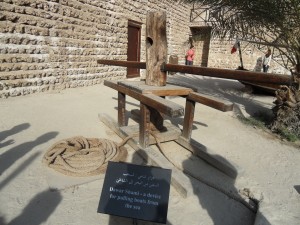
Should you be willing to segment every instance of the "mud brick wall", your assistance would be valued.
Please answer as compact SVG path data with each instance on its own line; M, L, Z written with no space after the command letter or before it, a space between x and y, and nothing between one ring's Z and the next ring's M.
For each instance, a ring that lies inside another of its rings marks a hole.
M234 41L221 41L217 39L212 38L210 42L209 56L208 65L210 67L222 68L235 69L241 65L238 51L232 54L231 55L231 50L234 44ZM253 44L241 41L242 59L244 68L251 71L255 71L257 67L257 60L263 56L267 50L267 46L263 49L259 50ZM282 60L274 58L270 64L269 73L286 74L290 74L290 71L287 70L278 63Z
M94 0L3 0L0 4L0 97L16 96L51 90L59 90L97 84L102 82L106 79L122 79L126 77L126 68L102 65L98 65L95 61L99 58L125 60L127 59L127 32L128 20L133 20L142 23L141 52L141 61L145 61L145 33L146 13L151 10L163 10L167 12L168 46L169 54L184 54L186 41L189 33L188 23L190 10L190 6L174 1L163 0L157 1L136 0L138 1L118 0L106 1Z
M62 90L66 88L74 88L102 83L105 79L114 80L126 78L126 68L120 67L100 65L96 62L98 58L106 59L127 60L128 28L128 21L131 20L142 24L141 31L141 61L145 61L146 57L145 46L145 33L146 15L148 11L165 11L167 15L168 59L172 55L178 56L178 64L185 64L185 53L189 46L189 36L192 32L190 28L190 14L192 6L177 0L112 0L108 1L100 0L1 0L0 5L0 98L23 95L52 90ZM214 39L209 39L208 41L204 40L196 45L196 58L195 65L222 68L236 69L240 64L238 54L230 54L232 42L223 43ZM251 70L255 67L256 60L264 54L248 45L243 51L244 68ZM283 68L272 62L270 72L286 73ZM145 76L145 70L141 70L141 77Z

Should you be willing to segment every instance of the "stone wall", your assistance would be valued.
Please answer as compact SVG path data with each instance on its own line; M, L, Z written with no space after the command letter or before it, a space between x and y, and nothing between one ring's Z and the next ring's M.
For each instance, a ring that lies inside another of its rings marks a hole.
M98 58L105 59L127 60L127 39L128 19L141 23L141 61L145 61L146 57L145 46L145 33L146 15L148 11L165 11L167 15L168 59L171 54L178 56L179 64L185 64L185 53L189 46L189 36L192 32L190 28L190 14L191 5L180 3L183 1L173 0L113 0L107 1L97 0L2 0L0 6L0 98L23 95L50 90L59 90L97 84L107 80L126 79L126 68L120 67L100 65L96 62ZM203 40L196 48L196 54L202 54L195 65L235 69L240 65L238 54L230 54L233 42L222 42L218 40ZM244 44L243 51L244 68L251 70L255 67L256 59L264 54L250 45ZM284 69L276 64L272 63L270 72L287 73ZM145 70L141 70L141 76L145 76Z
M99 0L4 0L0 5L0 97L16 96L51 90L59 90L102 83L106 79L122 79L126 77L126 68L101 65L96 64L97 58L127 60L127 32L128 20L133 20L142 23L141 61L145 61L145 33L146 13L151 10L162 10L167 12L168 54L184 55L185 43L188 38L189 30L188 23L190 6L172 1L136 0L138 1L120 0L103 1Z

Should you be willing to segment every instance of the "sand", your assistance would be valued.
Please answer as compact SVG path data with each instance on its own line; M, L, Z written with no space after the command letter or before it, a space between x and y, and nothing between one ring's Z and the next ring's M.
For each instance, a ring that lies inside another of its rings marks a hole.
M192 176L186 175L192 194L186 198L182 197L175 188L171 185L167 219L167 224L178 225L251 225L284 224L295 225L300 223L300 195L294 186L300 185L300 154L299 145L292 145L256 127L244 125L237 119L237 115L249 116L257 112L271 113L274 97L266 95L255 95L245 93L243 85L235 81L180 74L169 76L169 80L192 86L200 92L231 101L235 103L234 112L221 112L200 104L196 106L192 138L212 150L216 156L222 157L241 169L239 176L235 179L230 178L197 157L173 143L167 143L163 145L169 159L179 168L189 173L192 171ZM35 225L39 224L56 225L96 225L133 224L133 219L97 213L97 209L104 179L104 175L86 178L73 178L62 175L46 167L42 162L43 155L51 145L62 139L78 136L106 138L118 142L122 141L112 130L99 121L98 114L105 113L117 120L117 92L101 84L95 86L42 93L5 99L0 100L0 224L10 224ZM259 202L258 212L254 213L238 201L199 180L204 180L223 190L245 197L242 193L243 189ZM129 154L126 162L138 164L147 164L130 146L126 145ZM139 108L139 103L134 99L127 97L127 110ZM182 129L183 117L167 121ZM183 106L186 100L179 97L167 98ZM138 224L155 224L155 223L138 220ZM131 119L129 123L135 123Z

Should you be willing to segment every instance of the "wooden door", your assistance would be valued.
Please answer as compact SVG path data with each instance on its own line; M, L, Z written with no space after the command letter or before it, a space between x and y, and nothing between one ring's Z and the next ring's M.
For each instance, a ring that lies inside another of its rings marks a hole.
M128 21L128 37L127 56L127 61L140 61L140 50L141 30L141 24L133 21ZM140 69L127 67L127 78L132 78L141 76L140 75Z

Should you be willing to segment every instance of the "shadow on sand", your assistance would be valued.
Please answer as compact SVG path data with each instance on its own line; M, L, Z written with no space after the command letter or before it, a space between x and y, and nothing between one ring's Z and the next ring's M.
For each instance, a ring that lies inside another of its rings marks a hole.
M41 224L46 221L48 217L52 214L56 207L58 206L62 199L62 197L60 193L55 191L46 190L38 194L34 197L31 200L28 204L23 210L21 214L8 223L8 225L23 225L28 224L33 225L37 225Z
M28 123L22 123L24 124L20 124L16 126L15 126L9 130L3 131L0 132L0 148L2 148L14 143L14 140L12 139L8 140L4 142L2 142L2 141L11 136L24 130L29 128L30 126L30 124Z
M29 152L34 148L39 145L45 143L54 138L57 136L58 132L49 132L45 134L44 134L32 141L26 142L10 149L2 154L0 157L0 175L13 164L19 159Z

